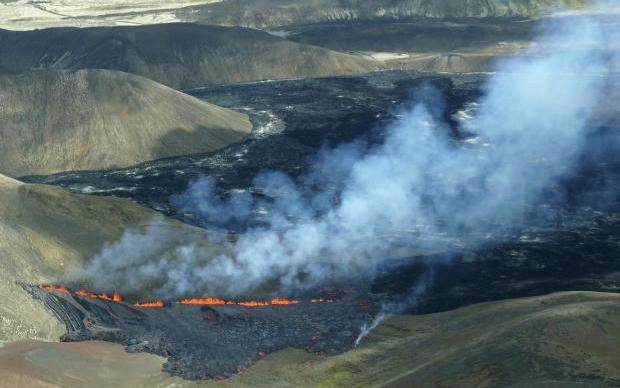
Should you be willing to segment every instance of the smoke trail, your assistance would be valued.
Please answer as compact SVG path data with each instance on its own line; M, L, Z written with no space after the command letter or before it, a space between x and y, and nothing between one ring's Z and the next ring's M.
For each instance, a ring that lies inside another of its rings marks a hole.
M359 335L356 339L354 343L354 347L358 347L362 340L384 320L386 316L382 312L375 317L375 319L369 324L364 324L361 328L360 334Z
M419 247L460 241L475 244L497 235L498 231L518 228L532 222L532 213L527 211L556 180L572 173L588 132L588 121L600 102L605 88L605 75L613 64L607 52L611 45L609 32L603 33L596 22L586 18L563 23L556 20L542 27L543 34L536 46L546 48L498 63L498 72L488 81L475 118L468 125L467 131L476 134L462 143L454 141L437 108L442 103L431 93L424 93L425 103L416 105L403 112L400 120L389 127L383 144L370 148L363 144L349 144L321 152L307 176L296 181L278 171L262 174L255 179L256 188L272 199L265 226L250 229L233 243L212 234L209 243L222 248L220 253L195 250L193 245L178 247L173 259L157 261L157 274L143 270L144 260L123 265L137 267L140 278L128 279L128 283L160 282L159 293L180 294L202 290L212 292L242 293L268 280L277 280L282 287L304 287L329 278L370 274L396 243ZM213 181L204 177L172 200L181 209L195 212L215 224L224 212L226 220L242 221L255 209L264 206L245 195L225 201L215 197ZM114 278L116 265L110 255L103 252L92 260L87 272L96 282ZM132 249L125 239L108 247L124 260L132 260Z
M432 267L431 267L422 275L415 286L403 295L399 295L395 298L382 304L379 312L373 320L369 323L365 323L361 326L359 334L354 343L354 347L358 347L362 340L366 337L386 318L387 314L400 314L406 311L411 310L416 308L431 284L435 273Z
M212 224L221 225L226 225L233 221L242 221L251 215L252 202L252 198L250 194L246 192L240 193L233 193L227 202L221 201L216 195L216 185L214 179L210 177L202 177L193 183L191 189L179 195L176 195L171 198L171 204L176 207L179 211L194 214L203 219L208 219ZM205 202L205 198L210 199Z

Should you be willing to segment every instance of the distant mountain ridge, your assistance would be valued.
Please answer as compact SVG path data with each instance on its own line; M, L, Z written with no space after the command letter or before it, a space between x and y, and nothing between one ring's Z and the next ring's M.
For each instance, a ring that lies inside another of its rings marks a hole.
M116 0L84 1L49 0L45 1L17 0L0 0L0 27L15 30L69 26L78 27L142 25L179 22L195 22L209 24L263 28L335 21L417 18L458 18L469 17L480 18L511 17L526 18L541 15L558 6L580 7L588 0L168 0L146 0L124 1Z
M530 18L560 7L583 7L587 0L336 0L228 0L217 3L200 5L179 9L176 13L180 20L210 24L244 26L256 28L266 28L315 23L386 19L390 20L412 18Z
M0 66L9 69L38 68L71 69L84 69L89 68L118 70L143 76L177 89L208 85L264 80L354 73L379 69L381 64L368 58L290 41L260 31L244 28L175 23L131 27L60 28L32 31L16 31L0 30Z

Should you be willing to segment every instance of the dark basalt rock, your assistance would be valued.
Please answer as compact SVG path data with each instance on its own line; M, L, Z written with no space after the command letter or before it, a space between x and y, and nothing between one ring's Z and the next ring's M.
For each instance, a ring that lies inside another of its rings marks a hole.
M122 344L128 352L146 352L168 358L163 370L186 379L224 378L243 371L258 359L272 352L289 347L297 348L324 355L334 355L352 349L363 324L372 320L377 311L375 303L368 299L354 294L342 294L337 301L322 303L312 303L302 300L299 304L256 307L247 307L236 305L224 305L210 306L169 304L162 308L137 308L127 304L44 290L31 286L23 285L27 291L44 302L46 307L66 326L66 333L61 337L61 341L70 342L93 340L109 341Z
M517 238L472 250L430 255L392 261L372 283L371 292L388 296L393 301L410 298L413 290L421 284L425 285L424 291L406 306L406 312L420 314L441 312L476 303L503 299L542 295L560 291L587 291L620 292L620 259L620 214L610 215L599 215L593 222L569 231L555 231L551 233L530 233L527 240Z

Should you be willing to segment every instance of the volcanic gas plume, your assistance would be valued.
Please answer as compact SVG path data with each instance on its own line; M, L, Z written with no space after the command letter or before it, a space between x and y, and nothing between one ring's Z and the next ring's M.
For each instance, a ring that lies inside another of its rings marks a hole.
M313 287L325 280L371 276L392 250L403 247L448 250L455 246L473 248L480 244L503 239L528 226L542 225L554 216L544 202L560 202L549 189L574 172L590 130L588 120L604 96L607 75L618 69L617 55L610 54L618 36L617 27L601 27L596 21L582 18L566 21L558 19L543 22L541 36L535 43L536 51L497 63L497 73L490 76L474 114L456 138L443 120L441 97L436 91L425 89L414 92L414 104L399 111L400 118L386 129L383 143L374 147L361 143L344 144L319 153L307 174L294 178L276 171L264 172L255 177L253 190L261 196L232 192L227 200L215 196L215 178L203 177L194 182L185 192L171 199L181 211L203 216L206 226L222 225L214 216L221 214L242 224L250 212L265 213L265 225L251 228L234 239L220 231L210 232L208 243L218 251L200 247L198 242L178 244L170 251L171 238L154 229L127 231L119 241L108 245L92 259L85 271L75 274L73 278L86 280L99 289L111 284L122 284L131 292L146 288L150 284L161 284L152 292L161 297L181 297L199 291L214 295L237 295L247 293L263 284L276 281L281 290Z

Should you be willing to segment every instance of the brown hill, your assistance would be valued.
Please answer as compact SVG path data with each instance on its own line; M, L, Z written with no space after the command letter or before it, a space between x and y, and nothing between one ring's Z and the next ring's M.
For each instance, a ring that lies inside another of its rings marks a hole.
M294 42L259 31L245 28L208 26L175 23L132 27L60 28L31 31L14 31L0 30L0 66L9 69L38 68L73 69L93 68L118 70L139 75L178 89L215 84L351 73L373 70L380 67L379 63L367 58Z
M141 77L116 71L97 70L64 71L58 70L39 70L0 74L0 135L3 140L0 144L0 172L13 176L54 173L59 171L101 169L130 165L153 159L215 150L241 139L251 131L251 125L246 115L207 103Z
M25 184L0 174L0 256L3 260L0 275L0 342L29 339L57 340L64 330L56 319L44 309L42 304L35 300L20 287L17 282L38 284L52 281L70 269L78 267L101 249L104 243L116 241L127 228L141 229L147 226L166 233L173 241L176 237L199 238L201 232L196 229L160 216L127 200L110 197L96 197L71 194L64 190L53 186Z

